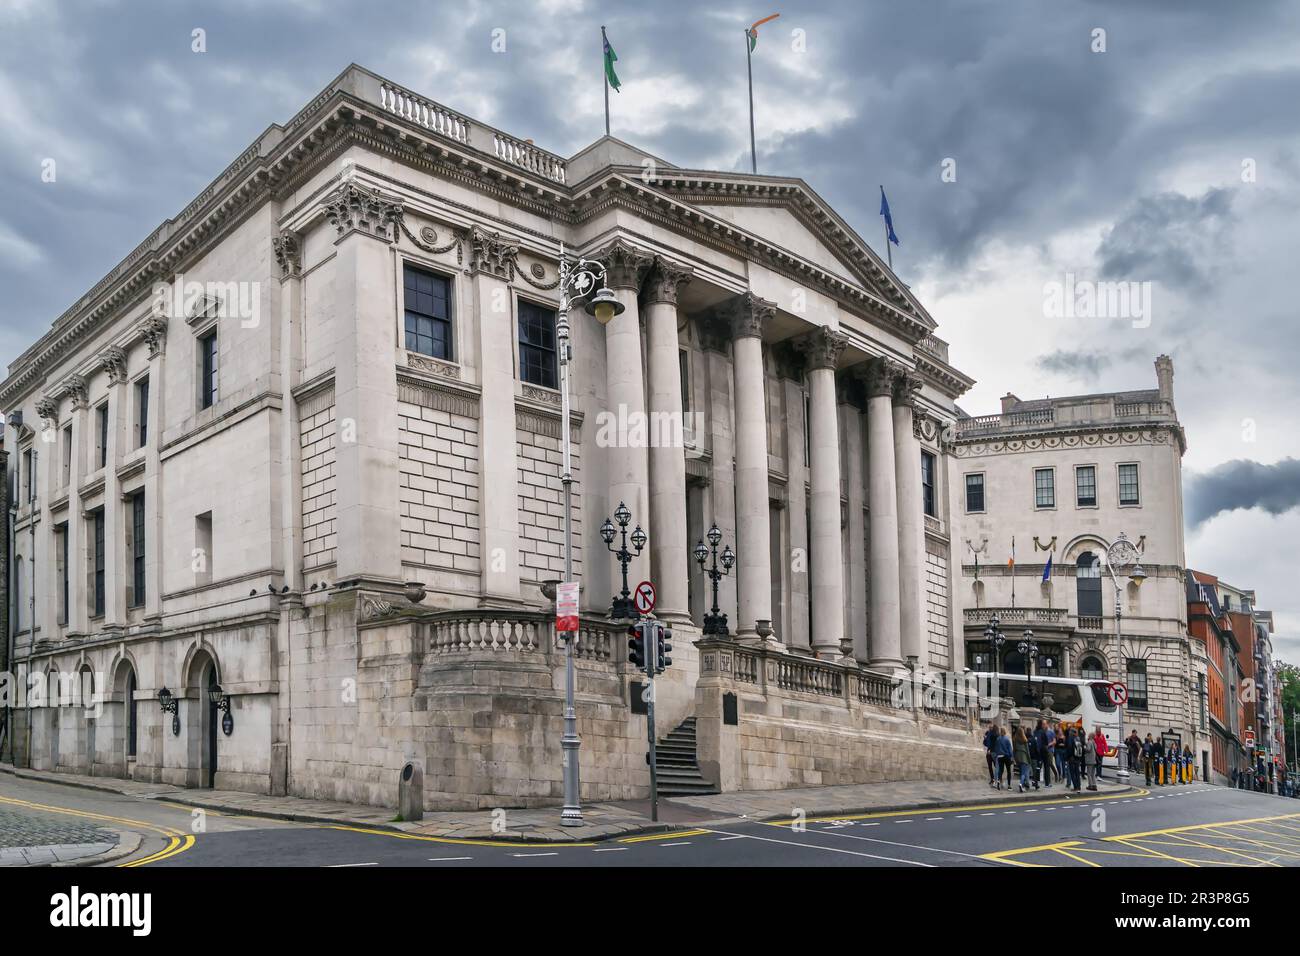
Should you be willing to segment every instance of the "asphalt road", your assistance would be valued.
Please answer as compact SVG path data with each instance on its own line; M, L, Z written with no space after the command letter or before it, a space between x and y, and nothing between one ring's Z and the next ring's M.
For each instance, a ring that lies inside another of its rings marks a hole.
M1027 866L1300 866L1300 801L1195 784L1104 796L1050 792L1024 803L775 822L715 821L696 829L567 846L455 840L353 828L291 823L197 811L180 805L5 777L0 778L0 801L18 801L31 812L55 812L55 808L104 825L134 829L146 837L138 852L125 862L156 867L269 866L358 867L401 866L441 868L590 866L595 867L791 866L986 867Z

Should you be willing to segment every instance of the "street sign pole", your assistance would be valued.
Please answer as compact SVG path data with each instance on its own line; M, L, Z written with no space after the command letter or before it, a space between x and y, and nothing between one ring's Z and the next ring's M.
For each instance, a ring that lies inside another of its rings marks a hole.
M648 755L650 775L651 821L658 822L658 806L655 715L655 701L656 693L655 676L657 669L658 641L659 623L648 619L645 622L645 668L648 680L646 691L648 695L647 710Z

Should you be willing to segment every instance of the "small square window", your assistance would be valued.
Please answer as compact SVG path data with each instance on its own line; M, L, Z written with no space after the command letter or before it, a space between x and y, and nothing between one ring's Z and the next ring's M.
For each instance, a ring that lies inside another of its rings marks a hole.
M518 326L520 375L521 381L548 388L558 388L558 357L555 324L556 312L523 300L518 303Z

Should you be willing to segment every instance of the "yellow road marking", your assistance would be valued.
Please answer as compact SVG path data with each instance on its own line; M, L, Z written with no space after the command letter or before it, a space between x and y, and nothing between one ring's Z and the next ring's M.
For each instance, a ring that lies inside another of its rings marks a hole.
M1066 847L1073 848L1081 845L1081 841L1074 840L1025 848L1019 848L993 852L981 855L979 858L1001 860L1013 855L1026 855L1038 852L1053 851Z
M1093 867L1100 868L1101 864L1082 858L1063 849L1058 848L1054 851L1077 861Z
M383 836L399 839L404 839L455 845L518 848L542 844L536 841L498 841L463 838L441 837L335 824L319 824L318 828L329 829ZM596 842L574 842L572 843L545 843L549 847L556 848L587 847L596 846Z
M162 850L140 860L119 864L123 867L140 865L169 857L189 849L194 844L194 837L170 827L122 817L36 803L8 797L0 797L0 803L23 807L49 813L62 814L96 821L116 823L131 827L137 827L167 838L167 844Z
M618 839L619 843L638 843L673 838L689 837L709 834L713 831L702 829L691 829L693 830L677 831L636 836Z

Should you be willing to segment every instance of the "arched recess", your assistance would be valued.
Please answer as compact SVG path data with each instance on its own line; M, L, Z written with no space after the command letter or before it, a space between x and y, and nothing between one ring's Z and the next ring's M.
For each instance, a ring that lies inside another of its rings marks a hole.
M220 669L214 652L206 643L197 642L187 655L183 673L183 692L185 713L181 715L186 735L186 749L189 786L212 788L219 766L219 721L216 709L209 700L209 688L220 683Z
M113 764L112 771L115 775L129 777L132 762L138 754L140 709L137 699L139 688L138 672L134 661L129 654L125 654L115 661L111 671L111 697L105 702L105 713L111 715Z

